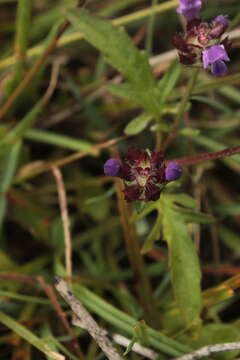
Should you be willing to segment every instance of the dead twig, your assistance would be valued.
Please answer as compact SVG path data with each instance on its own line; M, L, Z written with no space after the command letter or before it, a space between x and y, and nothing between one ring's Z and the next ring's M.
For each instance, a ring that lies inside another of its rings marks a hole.
M58 167L54 166L51 167L54 176L56 180L58 194L59 200L59 204L61 212L61 216L62 220L64 233L65 253L65 259L66 271L69 283L71 281L72 273L72 245L71 238L70 225L68 213L67 200L64 183L61 172L60 171Z
M96 342L109 360L124 360L118 353L108 338L105 330L100 327L78 299L74 296L65 280L57 276L55 286L60 295L64 298L67 303L68 303L77 319L74 323L76 323L84 329L88 331L88 332Z
M192 360L201 358L209 356L214 353L223 352L223 351L240 350L240 342L230 342L232 343L228 343L212 345L205 346L196 351L193 352L177 358L174 360Z
M55 293L53 286L45 282L43 278L41 277L37 277L37 280L44 291L51 302L58 316L64 327L72 338L71 344L73 349L75 350L75 352L79 357L79 359L83 360L84 358L82 351L78 343L78 341L69 323L65 313L62 309L61 305L60 304Z
M148 359L155 360L159 357L157 353L151 349L148 348L138 343L134 343L132 350L133 351ZM111 335L110 333L111 338L112 336L113 341L122 346L127 348L129 345L131 341L127 338L119 334L115 334Z

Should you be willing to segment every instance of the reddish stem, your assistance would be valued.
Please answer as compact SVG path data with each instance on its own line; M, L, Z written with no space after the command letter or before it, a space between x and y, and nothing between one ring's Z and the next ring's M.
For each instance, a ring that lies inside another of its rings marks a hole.
M209 153L205 153L188 157L179 158L166 161L166 163L169 163L170 161L174 161L182 165L189 165L194 164L200 162L216 159L228 156L231 156L240 153L240 146L235 146L237 147L228 148L220 151Z

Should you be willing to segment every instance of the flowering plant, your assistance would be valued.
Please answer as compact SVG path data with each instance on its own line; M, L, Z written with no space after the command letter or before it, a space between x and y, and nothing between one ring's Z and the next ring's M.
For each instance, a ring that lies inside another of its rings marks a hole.
M175 34L173 38L173 43L178 50L179 57L182 64L203 66L204 70L211 66L211 71L214 76L222 76L226 74L228 70L227 67L226 62L230 61L228 54L231 44L226 36L223 40L222 36L227 28L229 23L228 17L223 15L219 15L209 23L202 21L199 14L202 4L201 0L180 0L180 4L177 9L177 13L183 15L186 21L186 26L184 34Z
M109 159L104 165L104 171L106 175L119 177L123 179L125 186L124 192L125 198L128 202L139 200L148 201L158 199L162 190L168 182L178 179L181 175L181 167L175 162L169 162L167 165L164 161L164 155L162 151L152 151L146 150L142 152L136 148L130 148L125 160L122 165L117 159Z

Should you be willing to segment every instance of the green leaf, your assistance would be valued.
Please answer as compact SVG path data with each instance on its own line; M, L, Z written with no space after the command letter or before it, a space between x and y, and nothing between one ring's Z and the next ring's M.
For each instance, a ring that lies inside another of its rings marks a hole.
M183 208L176 206L174 206L174 207L181 215L186 222L192 222L196 223L209 224L216 222L216 219L212 216L198 211L189 209Z
M153 246L155 241L159 239L160 236L162 219L161 215L159 215L158 214L157 219L152 229L152 230L148 236L141 250L141 253L144 254L151 250Z
M169 194L167 195L168 199L175 203L180 204L187 207L192 208L196 207L196 202L194 198L193 199L190 195L183 193L179 193L181 194Z
M86 288L78 284L73 286L74 292L76 295L88 309L99 315L102 318L114 326L123 331L129 336L133 336L133 329L137 322L134 318L115 307L110 304L94 293ZM177 357L187 352L190 352L191 350L189 346L185 346L184 344L170 338L160 332L155 330L148 326L146 326L147 337L149 338L149 344L155 348L171 356Z
M8 153L4 154L3 159L2 157L0 180L0 233L1 235L2 227L6 211L7 201L5 195L6 192L10 187L12 183L14 177L18 162L21 148L21 144L22 143L18 142L17 143L13 145L10 149Z
M104 87L114 95L128 100L132 103L139 106L144 108L148 112L155 116L159 116L159 104L154 86L147 88L143 84L143 88L138 85L127 83L121 84L109 84Z
M56 352L51 350L47 344L45 344L43 340L39 338L26 328L12 318L2 312L0 312L0 322L24 339L35 347L42 352L52 360L64 360L65 358L64 356Z
M200 314L202 307L202 300L200 284L201 280L201 275L199 261L196 249L190 236L183 218L177 210L171 206L171 202L168 198L166 194L162 194L161 201L161 210L163 218L163 234L164 238L168 244L170 255L170 263L172 282L174 295L182 315L187 325L200 325Z
M135 118L129 122L127 126L125 127L124 132L127 135L135 135L143 131L147 126L152 119L152 115L150 114L143 113Z
M129 80L136 85L142 88L151 88L155 83L152 71L148 61L147 55L143 52L141 52L136 48L124 29L113 26L110 22L102 20L83 9L75 9L73 10L67 10L66 13L68 19L75 28L84 34L85 39L103 53L106 58L107 62L116 68Z
M93 144L87 141L75 138L74 138L53 132L43 130L35 129L29 129L24 135L25 138L40 142L49 144L68 149L75 151L83 151L89 149ZM92 152L97 154L96 150Z
M195 100L209 105L223 112L231 114L233 113L231 109L227 106L221 102L218 101L209 97L201 96L193 96L192 95L191 100Z
M206 325L200 330L199 337L191 344L197 349L202 346L218 344L229 342L236 342L240 341L240 336L239 329L235 326L231 324L226 324L218 323L216 324L210 324ZM214 354L214 358L220 360L229 360L236 357L239 353L239 349L238 351L229 351L223 352L216 354Z
M163 77L159 82L157 87L158 91L159 105L160 111L162 112L167 101L177 82L179 78L181 72L181 68L178 60L177 60L173 62L169 68L165 73Z
M126 349L124 353L123 352L123 356L125 356L129 354L132 350L133 347L137 340L135 336L131 339L131 340Z

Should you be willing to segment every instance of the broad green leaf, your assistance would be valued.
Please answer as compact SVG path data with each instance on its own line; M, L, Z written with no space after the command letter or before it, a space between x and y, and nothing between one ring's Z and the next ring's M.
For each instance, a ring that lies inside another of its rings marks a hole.
M143 131L147 126L152 119L152 115L144 113L135 118L129 122L127 126L125 127L124 132L127 135L135 135Z
M83 9L76 9L72 10L67 10L66 13L67 17L75 29L76 29L83 33L85 39L89 42L104 54L108 63L109 63L116 68L128 79L134 84L147 89L151 88L155 83L151 68L149 64L147 56L144 52L140 52L134 45L132 41L123 28L118 28L114 26L109 22L92 15L87 11Z
M173 206L173 208L175 208L186 222L190 222L206 224L210 224L216 222L216 219L212 216L195 210L183 208L177 206Z
M165 194L162 194L161 201L161 207L163 219L163 236L168 244L170 257L170 268L172 280L172 284L175 298L181 313L187 325L200 325L200 314L202 307L202 300L200 283L201 281L201 275L199 261L196 249L188 232L184 219L179 212L171 206L171 203Z
M189 208L193 208L196 207L196 202L194 198L189 195L184 193L179 193L181 194L169 194L167 195L168 199L172 201L174 203L180 204Z
M143 107L146 111L154 115L154 116L158 116L160 110L156 92L153 86L148 89L145 87L141 88L140 86L134 84L126 83L121 84L109 84L104 87L114 95L128 100L132 103L139 106Z

